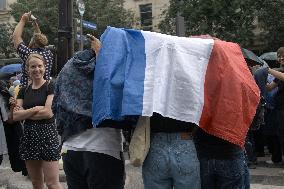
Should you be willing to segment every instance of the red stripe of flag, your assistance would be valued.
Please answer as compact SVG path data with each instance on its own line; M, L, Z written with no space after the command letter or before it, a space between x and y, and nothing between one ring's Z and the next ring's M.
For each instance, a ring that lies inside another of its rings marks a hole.
M215 39L214 42L214 46L207 69L205 79L204 105L200 123L200 127L205 131L210 134L228 141L239 146L243 147L246 135L249 127L252 121L256 111L256 108L260 99L260 92L248 68L238 44Z

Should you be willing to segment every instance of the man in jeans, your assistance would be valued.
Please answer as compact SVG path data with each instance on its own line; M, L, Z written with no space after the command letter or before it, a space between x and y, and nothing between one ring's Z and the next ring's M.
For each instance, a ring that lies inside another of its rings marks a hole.
M200 165L201 189L249 189L249 174L243 151L241 147L209 134L208 134L201 129L196 130L195 137L194 137Z
M162 117L160 114L154 113L150 119L151 133L151 143L148 155L144 162L142 171L144 186L145 189L194 189L200 189L200 185L199 162L197 156L195 147L192 138L192 132L196 125L194 124L175 120L170 118Z

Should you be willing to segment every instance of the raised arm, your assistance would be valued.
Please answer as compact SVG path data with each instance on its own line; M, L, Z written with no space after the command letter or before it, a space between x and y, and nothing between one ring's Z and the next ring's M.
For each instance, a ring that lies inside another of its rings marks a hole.
M34 33L41 33L41 31L38 24L36 20L32 22L34 23L32 24L34 28Z
M13 39L14 47L17 49L20 43L23 42L22 35L26 22L28 22L29 18L30 18L31 12L27 12L29 13L24 13L21 18L18 24L17 24L13 33Z
M284 73L277 71L273 69L269 68L268 70L268 74L269 73L274 76L274 77L280 79L278 80L284 81Z
M91 48L95 53L97 57L99 52L99 51L101 47L101 42L95 37L91 35L90 34L91 42Z

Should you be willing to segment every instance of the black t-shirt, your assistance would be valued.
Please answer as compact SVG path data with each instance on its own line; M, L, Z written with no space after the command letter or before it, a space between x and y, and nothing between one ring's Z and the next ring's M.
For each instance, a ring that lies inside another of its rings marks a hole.
M17 97L17 99L23 99L23 107L24 109L28 109L37 106L45 106L47 96L53 94L54 86L53 82L46 81L40 88L36 89L32 89L32 85L26 86L28 87L23 87L21 88ZM50 118L52 119L47 119L50 121L54 120L54 118Z
M227 159L234 159L238 154L243 153L243 150L238 146L222 139L208 134L201 129L198 129L195 134L194 136L194 140L196 147L197 152L200 158L207 158L222 159L220 160Z
M153 113L153 116L151 116L150 121L151 132L157 133L161 132L163 133L167 133L186 132L192 132L195 127L198 127L193 123L191 123L177 120L166 117L164 117L161 115L157 113Z
M275 107L276 109L280 109L283 110L284 108L284 81L278 80L280 79L275 78L274 81L278 86L278 90L274 98L275 98ZM283 73L284 71L280 71Z

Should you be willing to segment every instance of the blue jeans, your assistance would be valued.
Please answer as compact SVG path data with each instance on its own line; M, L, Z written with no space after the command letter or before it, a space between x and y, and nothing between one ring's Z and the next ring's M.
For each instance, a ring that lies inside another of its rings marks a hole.
M145 189L173 189L171 188L180 189L200 189L200 169L196 151L194 143L191 139L182 139L181 134L179 133L153 133L151 136L151 144L149 152L144 162L142 171L144 186Z
M247 166L245 160L244 154L241 153L233 159L224 160L214 159L203 157L199 158L200 162L200 166L201 182L202 189L245 189L249 188L249 175Z

